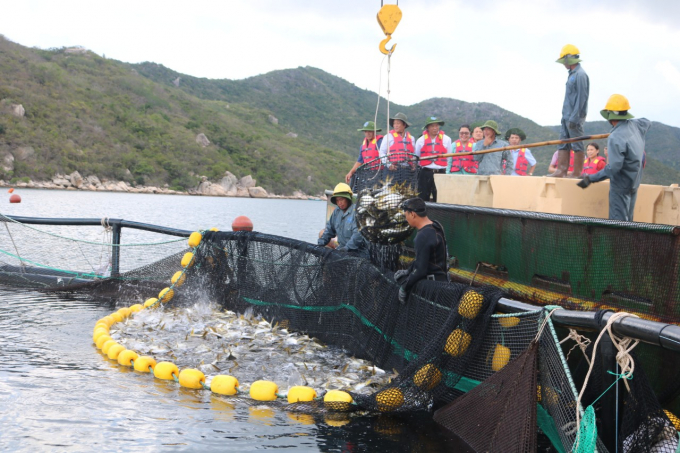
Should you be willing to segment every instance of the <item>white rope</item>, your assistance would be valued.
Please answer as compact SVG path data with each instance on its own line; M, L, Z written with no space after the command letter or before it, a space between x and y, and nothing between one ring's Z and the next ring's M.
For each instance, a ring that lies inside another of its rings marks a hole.
M578 433L580 429L581 409L581 401L594 366L597 349L600 340L605 333L608 333L614 345L618 351L616 355L616 360L620 370L620 377L624 378L624 383L627 389L630 393L630 388L627 382L633 375L634 367L634 362L629 353L638 345L639 340L634 340L628 337L620 337L614 334L611 329L613 323L628 316L637 317L636 315L624 312L619 312L613 314L608 320L605 327L598 336L593 347L593 351L589 369L578 397L576 408L577 428Z
M565 342L570 339L577 343L568 351L566 358L568 360L572 351L577 347L579 347L583 354L588 364L590 365L590 359L587 354L586 351L591 342L591 340L584 336L577 333L577 331L573 329L569 329L569 335L559 342L559 344L563 344Z
M556 307L551 310L545 317L540 327L537 332L537 334L534 340L534 341L538 341L543 332L544 329L553 313L557 310L562 309L562 307Z

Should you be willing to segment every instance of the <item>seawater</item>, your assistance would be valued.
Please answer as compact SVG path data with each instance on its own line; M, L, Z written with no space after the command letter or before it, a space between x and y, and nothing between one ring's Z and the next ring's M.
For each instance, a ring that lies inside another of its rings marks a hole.
M56 295L0 287L0 449L5 451L248 451L285 448L290 451L438 451L455 448L455 443L424 416L399 417L375 416L356 417L342 427L326 423L322 417L302 418L286 412L230 402L228 398L215 396L208 391L184 389L174 382L160 381L147 374L140 374L106 360L92 344L91 334L95 321L117 308L114 303L89 297ZM324 225L326 203L317 201L299 200L225 198L137 194L35 190L18 190L23 203L11 204L0 197L0 212L5 215L45 217L118 218L190 230L215 227L226 232L237 215L246 215L252 219L257 231L313 242Z

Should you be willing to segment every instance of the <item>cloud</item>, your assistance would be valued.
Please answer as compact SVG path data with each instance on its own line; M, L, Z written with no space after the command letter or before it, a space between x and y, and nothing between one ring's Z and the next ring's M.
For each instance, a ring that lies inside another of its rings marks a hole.
M663 61L659 61L655 66L655 70L661 74L670 84L676 88L680 94L680 71L668 60Z

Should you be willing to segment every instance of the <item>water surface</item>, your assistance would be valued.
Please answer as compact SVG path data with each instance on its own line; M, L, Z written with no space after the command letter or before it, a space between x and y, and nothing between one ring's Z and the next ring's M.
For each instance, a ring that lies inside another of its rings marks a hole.
M250 451L274 448L297 451L440 451L457 447L426 417L392 418L384 416L356 418L345 424L235 403L206 391L183 389L176 384L131 371L105 358L92 344L91 334L95 321L116 309L116 303L87 297L57 295L0 287L0 450L12 451ZM314 242L324 223L326 206L323 202L303 200L253 199L65 191L18 190L23 200L19 205L6 203L0 213L7 215L46 217L118 218L191 230L215 227L227 231L236 215L248 215L258 231ZM131 305L126 301L117 301L121 305Z

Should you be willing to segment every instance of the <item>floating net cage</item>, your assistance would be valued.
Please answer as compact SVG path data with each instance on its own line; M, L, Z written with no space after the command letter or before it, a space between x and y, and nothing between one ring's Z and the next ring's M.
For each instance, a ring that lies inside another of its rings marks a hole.
M404 200L417 196L417 183L420 167L417 161L417 157L409 153L391 153L387 157L374 159L364 164L357 169L353 182L353 192L357 194L356 217L358 228L361 233L370 243L382 245L397 244L410 237L414 230L409 225L406 221L401 204Z
M517 381L513 363L525 355L544 322L546 325L535 346L537 372L528 385L535 390L536 400L526 403L526 394L509 406L508 417L522 419L534 409L539 440L547 438L555 451L570 451L576 439L576 389L553 326L543 308L520 314L497 314L496 305L503 293L494 287L472 287L466 284L423 281L416 286L403 306L397 301L398 288L392 275L366 260L300 241L252 232L204 232L190 268L179 263L186 248L186 239L136 243L120 256L132 256L140 265L134 268L123 266L117 275L106 276L91 272L85 264L97 257L103 242L89 244L80 233L76 239L7 221L3 227L8 233L1 242L4 259L0 271L0 283L42 290L113 296L125 304L141 302L167 285L174 272L185 269L186 279L169 304L179 308L192 305L197 298L205 298L239 314L249 310L271 322L314 337L357 358L368 360L382 369L395 371L394 379L368 393L351 392L354 403L324 403L321 399L304 403L260 402L238 396L231 399L249 404L275 406L288 411L341 420L359 413L384 414L375 421L386 431L391 430L391 416L437 411L486 382L478 393L494 384L486 381L504 371ZM43 279L40 271L69 272L69 266L86 270L71 274L80 281L66 285L57 278ZM512 451L515 440L497 435L493 451ZM442 419L442 426L460 432L454 425ZM450 414L460 423L468 414ZM24 247L25 242L34 243L33 253ZM479 408L484 408L484 398L479 397ZM599 442L597 451L607 451Z

